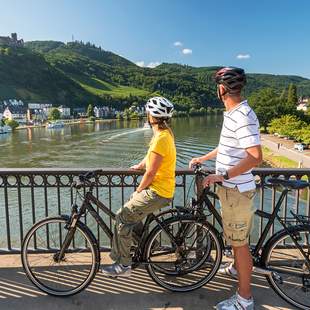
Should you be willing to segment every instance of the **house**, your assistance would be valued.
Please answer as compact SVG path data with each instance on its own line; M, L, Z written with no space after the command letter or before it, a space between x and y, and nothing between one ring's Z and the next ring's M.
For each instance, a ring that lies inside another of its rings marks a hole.
M305 112L309 110L310 98L306 97L300 97L298 101L297 110L303 111Z
M61 117L64 118L69 118L71 115L71 109L69 107L62 105L57 108L61 114Z
M73 117L87 117L86 109L83 107L79 107L81 108L73 108Z
M308 103L299 103L297 107L297 110L307 112L309 108Z
M117 112L114 108L106 106L100 107L95 106L94 109L94 113L95 117L100 118L102 118L115 117Z
M10 120L14 119L16 121L20 124L26 124L27 122L27 109L23 106L6 106L3 113L3 117L6 118Z
M52 108L52 104L42 103L28 103L28 120L44 121L47 120L48 116L48 110Z

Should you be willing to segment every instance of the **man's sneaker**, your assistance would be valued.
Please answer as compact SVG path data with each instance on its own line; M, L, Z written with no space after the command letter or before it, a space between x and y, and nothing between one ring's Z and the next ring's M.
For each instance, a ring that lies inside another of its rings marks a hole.
M237 293L229 299L219 303L219 304L216 305L215 309L220 310L254 310L254 301L252 297L250 300L247 300L243 298Z
M111 277L127 277L131 276L131 266L124 266L121 264L114 263L114 264L103 266L101 270L104 275Z
M233 263L231 263L228 265L226 264L221 266L218 271L218 274L223 275L227 275L235 279L238 279L238 273L236 269L234 267Z

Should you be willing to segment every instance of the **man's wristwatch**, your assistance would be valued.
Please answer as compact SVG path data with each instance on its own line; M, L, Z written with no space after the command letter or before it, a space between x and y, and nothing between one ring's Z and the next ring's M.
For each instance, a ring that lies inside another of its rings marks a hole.
M223 176L224 180L228 180L229 179L228 172L226 169L222 168L218 168L217 173L222 176Z

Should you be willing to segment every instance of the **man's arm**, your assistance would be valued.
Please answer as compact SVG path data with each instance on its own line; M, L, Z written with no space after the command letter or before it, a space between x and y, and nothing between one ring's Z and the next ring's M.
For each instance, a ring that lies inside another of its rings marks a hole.
M231 168L227 171L228 173L229 178L232 178L242 174L243 173L255 167L261 163L263 158L261 145L257 145L257 146L250 147L246 149L247 156L243 159L235 166Z
M263 159L261 145L257 145L257 146L250 147L246 149L247 156L243 159L235 166L227 170L228 175L229 179L237 176L249 170L258 165L262 162L262 157ZM209 176L205 178L203 182L204 186L208 186L214 183L219 182L223 182L225 181L223 175L211 174Z
M189 164L189 168L190 168L196 163L203 163L205 161L215 158L217 156L218 148L215 149L205 155L200 157L192 158L192 159Z

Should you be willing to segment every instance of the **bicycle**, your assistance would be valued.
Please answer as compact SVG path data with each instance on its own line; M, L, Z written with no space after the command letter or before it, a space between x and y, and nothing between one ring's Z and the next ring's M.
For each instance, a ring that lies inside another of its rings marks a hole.
M292 305L300 309L310 310L310 217L296 214L290 210L292 218L288 219L282 218L278 215L282 204L289 191L303 189L310 186L308 182L300 180L287 180L276 178L270 178L265 186L282 186L283 190L276 204L272 214L258 209L255 214L262 218L269 219L256 245L251 248L253 259L254 271L264 275L272 288L279 296ZM222 219L211 200L218 199L216 194L206 187L199 196L197 200L193 199L191 204L192 214L198 218L203 218L205 211L208 210L209 215L213 215L218 224L222 227ZM200 164L195 164L194 169L195 173L198 178L202 178L209 175L212 171L203 170ZM267 236L275 220L279 221L283 228L267 240ZM224 247L222 250L226 253L230 253L230 249ZM219 243L223 244L222 239ZM216 236L220 236L217 232Z
M91 180L99 176L102 171L99 170L80 175L78 181L72 182L71 187L76 190L75 202L79 196L82 200L80 207L74 202L71 208L71 214L56 217L46 218L33 225L24 238L22 245L21 256L23 267L27 276L34 285L47 294L55 296L68 296L79 293L91 283L99 269L101 255L98 242L92 232L82 219L88 213L92 216L110 241L113 237L113 233L93 206L94 205L110 218L115 220L115 214L92 194L97 182ZM188 208L174 208L161 212L157 215L151 214L145 219L142 236L133 235L136 246L132 247L133 268L144 265L152 279L161 286L171 291L184 292L199 288L211 280L219 268L222 258L222 243L217 231L207 222L205 217L198 221ZM85 194L80 193L81 189Z

